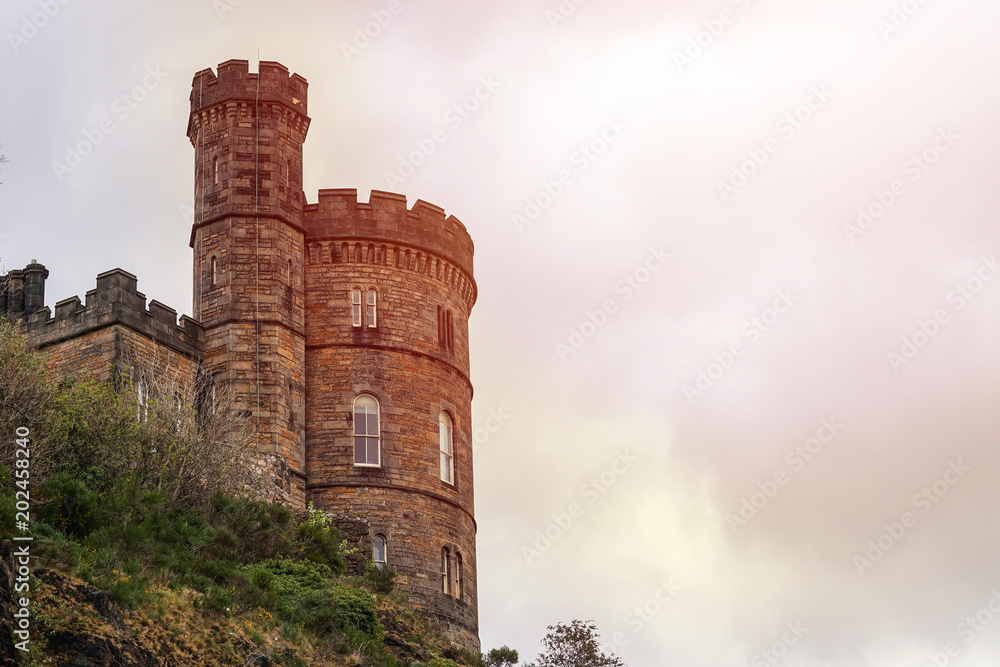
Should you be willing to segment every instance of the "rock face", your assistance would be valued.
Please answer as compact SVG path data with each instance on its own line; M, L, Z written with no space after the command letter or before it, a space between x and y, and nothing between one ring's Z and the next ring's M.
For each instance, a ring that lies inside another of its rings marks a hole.
M153 628L122 612L111 593L74 581L68 576L52 570L39 569L34 572L37 585L31 592L32 608L30 645L36 659L42 656L53 659L55 664L65 667L161 667L168 665L224 664L236 666L247 665L270 667L273 663L269 658L254 652L251 646L235 647L223 662L212 658L205 664L198 648L183 636L176 636L160 628ZM27 665L27 654L16 649L10 632L13 620L11 603L13 576L11 543L4 542L0 544L0 592L3 602L0 606L0 666Z
M60 656L63 662L59 663L71 667L103 667L111 665L126 667L160 667L165 664L161 659L132 640L128 639L118 642L110 638L65 632L56 632L48 638L48 651Z

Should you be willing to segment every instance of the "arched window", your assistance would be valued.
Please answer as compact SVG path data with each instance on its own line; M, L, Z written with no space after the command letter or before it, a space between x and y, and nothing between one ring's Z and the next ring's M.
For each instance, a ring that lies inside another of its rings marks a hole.
M454 458L453 425L451 418L446 412L441 411L439 418L440 474L441 480L450 484L454 484Z
M456 598L461 599L462 595L462 555L456 551L453 567L453 580L452 593Z
M451 595L451 562L449 550L447 547L442 549L441 564L442 588L443 592L447 595Z
M362 394L355 399L354 404L354 465L359 466L380 466L379 425L379 403L372 395Z
M362 327L361 289L353 289L351 297L352 311L352 327Z
M377 294L375 289L369 289L367 293L367 325L370 329L376 327L377 321L376 317L377 309L376 305L377 299Z
M387 563L387 546L385 537L381 535L376 535L373 541L373 560L377 568L381 569L385 567Z

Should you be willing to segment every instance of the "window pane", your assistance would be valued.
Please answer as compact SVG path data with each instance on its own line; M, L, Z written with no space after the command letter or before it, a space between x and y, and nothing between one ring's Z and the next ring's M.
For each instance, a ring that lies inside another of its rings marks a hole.
M354 462L357 464L363 464L367 463L366 458L366 451L365 438L357 436L354 438L355 448Z
M367 429L366 434L374 436L378 434L378 415L374 408L369 408L369 412L367 416Z
M367 296L367 301L368 305L372 306L376 305L376 290L369 290Z
M366 437L368 454L366 463L373 465L379 465L378 438Z
M442 480L452 484L452 458L448 455L442 452L440 456L440 475Z
M352 304L361 305L361 291L355 288L352 292Z
M376 536L374 543L374 561L377 563L384 563L386 559L385 552L385 540L380 536Z

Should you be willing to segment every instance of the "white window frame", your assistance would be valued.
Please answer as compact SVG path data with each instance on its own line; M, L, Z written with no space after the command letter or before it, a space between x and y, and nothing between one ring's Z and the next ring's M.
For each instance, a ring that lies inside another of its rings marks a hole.
M441 553L441 564L442 590L445 595L451 595L451 559L449 550L447 547L443 547Z
M439 443L440 461L439 472L441 480L454 486L454 423L450 416L447 412L442 410L439 416Z
M352 327L362 327L362 304L361 297L362 291L358 288L353 288L351 294L352 322Z
M380 467L381 461L380 414L380 405L378 399L370 394L360 394L355 399L353 405L353 455L354 465L358 467ZM363 463L358 461L358 437L365 439L365 454ZM374 422L375 430L374 434L368 432L369 418L373 414L375 418ZM369 446L374 439L375 455L375 462L370 461L370 453ZM362 425L362 433L357 432ZM359 419L359 414L365 419Z
M367 328L375 328L377 325L377 291L374 289L368 289L366 299L366 310Z
M373 540L373 561L377 568L382 569L387 566L387 540L384 535L376 534ZM381 540L381 559L379 559L379 550L378 545Z

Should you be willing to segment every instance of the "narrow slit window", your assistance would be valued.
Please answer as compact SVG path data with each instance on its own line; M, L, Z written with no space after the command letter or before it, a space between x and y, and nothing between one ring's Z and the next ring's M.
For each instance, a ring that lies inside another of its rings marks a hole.
M182 429L183 403L183 399L182 395L179 391L175 391L173 395L173 404L176 416L175 427L175 432L180 433Z
M352 292L351 302L352 306L352 326L356 327L360 327L362 323L361 320L362 318L361 289L353 289Z
M439 417L440 473L441 480L449 484L454 484L454 456L453 427L452 420L446 412L442 411Z
M453 322L452 311L449 309L446 314L446 346L449 351L453 351L454 349Z
M137 421L141 422L145 421L148 415L148 396L146 387L142 380L139 380L136 385L137 401Z
M456 551L453 568L453 582L452 593L457 599L461 599L462 595L462 555Z
M444 310L442 306L437 306L437 329L439 346L443 346L445 341L444 336Z
M218 284L218 263L217 258L213 256L211 259L211 285L214 286Z
M370 289L367 293L367 326L370 328L375 328L377 324L377 295L376 290Z
M359 466L380 466L379 406L378 401L371 395L363 394L356 398L354 404L354 465Z
M219 162L218 157L213 157L213 180L214 184L219 184Z

